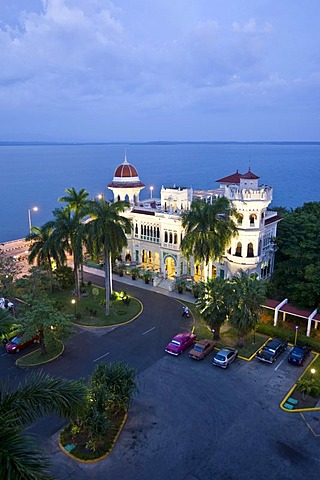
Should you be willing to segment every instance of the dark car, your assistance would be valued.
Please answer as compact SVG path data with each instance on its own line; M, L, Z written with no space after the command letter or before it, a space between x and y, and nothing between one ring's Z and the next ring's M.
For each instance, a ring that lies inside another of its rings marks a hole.
M213 365L218 366L222 368L227 368L229 365L231 363L237 358L238 354L238 350L230 348L224 348L217 352L214 356L212 362Z
M299 345L294 346L290 353L289 354L288 358L288 362L292 364L302 366L305 360L309 354L311 350L311 347L307 345L303 345L297 344Z
M275 338L270 340L259 350L255 356L255 357L261 361L269 363L274 363L279 355L287 348L287 342L288 341L277 338Z

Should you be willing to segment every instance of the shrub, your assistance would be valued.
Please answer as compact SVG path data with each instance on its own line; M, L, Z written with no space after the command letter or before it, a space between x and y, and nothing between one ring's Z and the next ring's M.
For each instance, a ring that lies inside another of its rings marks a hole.
M278 337L287 340L291 343L294 343L295 339L295 332L286 328L275 326L268 324L263 323L259 323L257 326L256 331L263 334L267 335L271 337ZM315 351L320 352L320 342L317 340L306 336L299 333L298 338L299 343L304 345L308 345Z
M320 382L319 380L311 379L307 379L301 378L297 383L297 389L302 393L306 395L309 395L316 398L320 396Z

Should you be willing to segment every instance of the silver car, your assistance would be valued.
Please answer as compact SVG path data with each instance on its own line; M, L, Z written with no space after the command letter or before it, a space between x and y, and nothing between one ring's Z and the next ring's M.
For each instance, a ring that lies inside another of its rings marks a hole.
M238 354L238 350L229 348L224 348L217 352L214 356L212 362L213 365L218 366L222 368L227 368L231 362L237 358Z

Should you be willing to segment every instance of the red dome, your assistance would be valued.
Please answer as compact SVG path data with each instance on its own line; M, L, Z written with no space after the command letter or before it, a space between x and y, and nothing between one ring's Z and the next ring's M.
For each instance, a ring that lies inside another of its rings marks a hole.
M128 163L122 163L122 164L118 166L116 170L115 169L114 177L119 178L138 177L138 173L135 167Z
M107 186L110 188L135 188L137 187L144 188L145 185L141 183L139 178L138 173L135 167L128 163L126 156L123 163L119 165L116 169L114 173L113 181Z

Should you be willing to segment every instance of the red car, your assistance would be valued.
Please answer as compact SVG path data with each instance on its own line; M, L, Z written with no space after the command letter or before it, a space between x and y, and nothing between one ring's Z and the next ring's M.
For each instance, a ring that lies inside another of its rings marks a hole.
M34 343L39 343L39 337L40 336L36 335L27 340L25 337L21 336L16 336L14 337L9 341L5 344L5 348L8 354L9 353L17 353L21 350Z
M167 346L165 350L168 353L176 356L180 354L185 350L196 342L196 335L190 332L184 332L176 335Z

